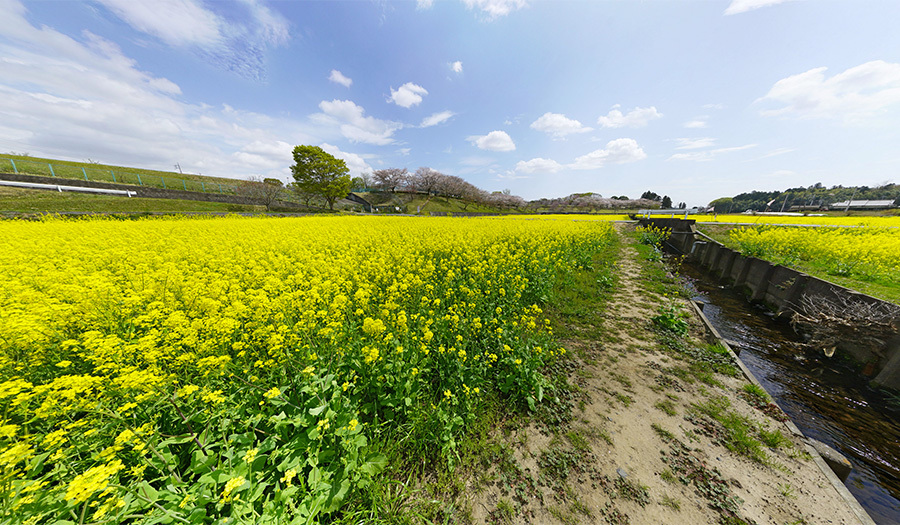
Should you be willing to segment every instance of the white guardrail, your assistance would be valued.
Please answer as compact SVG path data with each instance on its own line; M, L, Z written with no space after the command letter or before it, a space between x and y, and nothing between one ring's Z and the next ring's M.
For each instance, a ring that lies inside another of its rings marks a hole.
M687 219L689 214L693 214L697 213L697 209L642 209L638 211L636 215L640 215L646 218L650 218L651 215L671 215L671 218L675 218L676 215L684 215L684 219Z
M11 181L4 181L0 180L0 186L6 186L32 189L51 190L55 190L59 192L69 191L115 195L120 195L130 197L138 195L136 191L120 190L73 186L34 183Z

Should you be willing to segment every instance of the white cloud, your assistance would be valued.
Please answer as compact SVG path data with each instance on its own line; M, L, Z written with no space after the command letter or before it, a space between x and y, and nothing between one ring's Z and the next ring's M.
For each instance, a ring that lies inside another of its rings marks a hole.
M463 66L461 61L456 61L450 64L450 66L451 70L456 73L462 73L463 69Z
M777 156L796 151L796 148L778 148L754 160L759 160L772 157Z
M707 120L709 116L700 116L684 123L683 127L690 129L695 129L706 128L708 125Z
M469 9L476 7L482 10L488 20L494 20L500 17L505 16L514 11L528 6L527 0L462 0Z
M363 173L371 172L372 168L364 159L363 157L357 154L342 151L339 147L326 143L322 143L320 146L324 151L337 158L344 160L352 176L357 176Z
M329 79L330 81L344 86L348 88L352 85L353 80L347 77L337 70L332 70Z
M566 115L547 112L531 124L531 128L548 134L557 139L565 138L568 134L590 132L592 128L584 126L577 120L567 118Z
M410 82L403 85L395 91L392 87L390 100L399 106L407 108L417 105L422 102L423 96L428 94L428 91L422 87Z
M724 13L726 15L732 15L742 13L760 8L783 3L790 0L732 0L731 4L726 9Z
M228 17L214 12L197 0L156 0L152 2L138 2L131 0L95 0L136 30L153 36L173 47L190 49L217 66L249 78L262 79L265 75L265 52L268 47L285 44L289 39L288 22L283 18L255 0L247 0L230 4L232 15Z
M645 108L638 107L624 115L618 108L617 104L606 116L598 117L598 123L607 128L634 127L642 127L647 125L650 121L664 116L653 106Z
M493 131L483 136L471 136L466 139L473 143L479 148L485 150L503 152L516 150L516 146L510 136L505 131Z
M680 138L674 139L679 145L675 148L680 150L689 149L698 149L712 147L717 140L713 138L705 137L703 138Z
M608 142L605 148L597 150L577 158L573 164L569 165L570 168L578 170L588 170L599 169L609 164L619 164L633 162L644 159L647 155L634 139L628 138L620 138Z
M784 116L791 115L801 118L837 118L842 117L848 120L859 120L876 114L895 104L900 103L900 64L876 60L850 68L829 78L825 74L827 67L820 67L779 80L760 101L781 104L781 108L761 111L764 116Z
M551 159L538 158L534 158L528 161L519 161L515 167L515 171L518 172L532 174L548 174L555 173L561 170L563 166L557 162Z
M684 153L673 154L668 160L690 161L701 162L711 161L717 156L723 153L727 153L744 150L756 147L758 144L748 144L742 146L723 148L698 152Z
M433 0L416 0L417 2L417 9L421 10L425 10L430 9L433 5Z
M399 123L377 119L373 117L365 116L365 110L350 100L336 100L329 101L323 101L318 105L322 112L311 117L314 122L339 126L341 134L346 138L354 142L361 142L378 145L387 145L393 142L392 134L403 126Z
M437 113L423 119L423 120L420 126L423 128L438 125L452 118L456 114L451 111L445 111Z

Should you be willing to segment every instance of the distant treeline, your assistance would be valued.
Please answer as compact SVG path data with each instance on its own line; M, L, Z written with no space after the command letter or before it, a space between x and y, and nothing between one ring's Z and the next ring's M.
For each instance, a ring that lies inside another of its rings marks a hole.
M859 186L846 187L839 185L828 188L818 183L808 187L791 188L784 191L755 191L739 194L733 197L723 197L710 202L710 206L720 213L733 212L742 212L747 210L758 211L787 211L791 209L798 210L826 209L835 203L851 200L892 200L895 206L900 206L900 185L894 184L888 184L877 187Z
M352 191L363 191L376 190L393 193L418 193L457 198L462 202L464 210L469 204L476 203L503 209L516 209L528 211L592 211L622 209L657 208L669 208L674 205L668 196L661 196L649 191L644 193L640 199L630 199L626 196L615 196L608 198L596 193L576 193L565 197L527 201L513 194L508 190L488 192L477 187L457 176L447 175L427 167L421 167L413 173L404 168L387 168L364 174L352 180ZM679 203L677 207L686 208L685 203Z

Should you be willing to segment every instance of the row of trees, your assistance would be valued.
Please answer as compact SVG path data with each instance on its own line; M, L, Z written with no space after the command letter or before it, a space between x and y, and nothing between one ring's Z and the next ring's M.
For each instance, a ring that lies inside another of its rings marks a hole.
M528 202L507 190L488 193L457 176L448 175L427 167L420 167L412 174L405 168L386 168L351 179L345 162L327 153L319 147L301 145L293 149L294 164L291 168L294 181L286 187L277 179L252 178L239 186L238 193L263 203L269 209L284 197L286 191L291 191L308 206L315 200L323 201L332 210L337 200L346 197L351 190L376 189L387 192L413 192L444 196L459 199L464 209L475 203L503 209L521 208L525 207L537 209L583 209L587 210L659 207L670 208L672 204L668 196L661 196L649 191L644 193L640 199L632 200L623 195L606 198L596 193L579 193L556 199L544 199Z
M376 170L370 174L364 174L353 179L352 187L358 190L373 189L395 193L400 192L416 192L459 199L464 209L474 203L507 209L525 206L526 201L520 197L511 194L509 190L493 192L488 192L477 187L458 176L448 175L428 167L420 167L412 174L405 168L391 168Z
M783 191L755 191L739 194L733 197L725 197L714 200L710 204L717 212L722 213L731 211L742 212L746 210L761 211L773 211L788 210L793 206L799 207L803 209L818 208L825 208L837 202L852 200L893 200L895 206L900 206L900 185L894 184L884 184L876 187L860 186L845 187L840 185L836 185L829 188L819 183L806 187L789 188Z

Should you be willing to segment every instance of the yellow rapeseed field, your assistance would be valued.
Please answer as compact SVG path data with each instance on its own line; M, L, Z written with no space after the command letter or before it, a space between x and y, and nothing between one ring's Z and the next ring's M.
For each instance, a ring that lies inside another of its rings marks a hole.
M877 279L900 284L900 229L894 228L861 227L853 228L757 226L737 228L729 232L730 239L743 254L768 259L778 264L791 265L798 263L810 264L836 275L859 277L865 279Z
M336 511L356 491L365 490L385 464L376 439L389 434L426 459L453 462L457 441L488 397L527 409L542 401L550 385L540 368L560 353L540 308L556 280L606 247L614 234L608 222L550 218L459 219L441 218L329 217L280 219L276 218L0 221L0 523L110 522L212 523L227 516L232 522L275 523L314 522Z
M740 214L721 214L717 215L692 215L688 217L696 219L698 223L719 223L761 225L805 225L828 226L863 226L900 228L900 216L783 216Z

